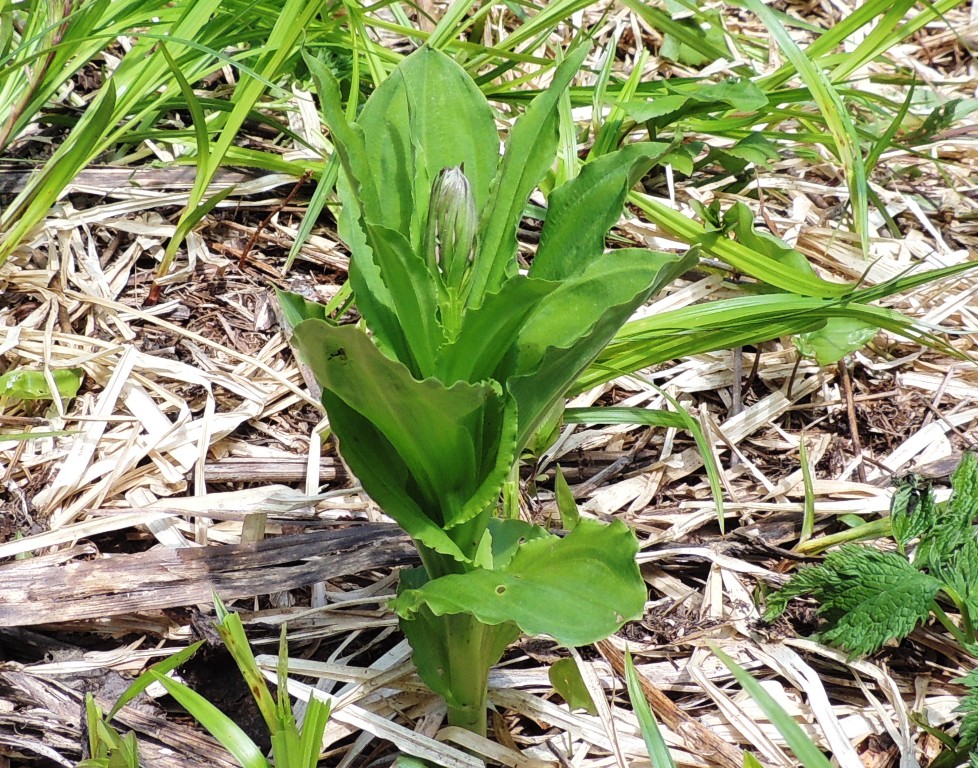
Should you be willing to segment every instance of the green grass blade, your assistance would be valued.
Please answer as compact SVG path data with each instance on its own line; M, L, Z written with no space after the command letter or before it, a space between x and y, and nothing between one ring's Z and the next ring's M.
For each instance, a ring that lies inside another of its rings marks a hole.
M602 424L606 425L621 424L640 424L648 426L665 427L685 429L687 425L687 421L682 414L663 410L611 406L613 407L593 407L567 408L564 412L564 423L579 424Z
M825 75L801 49L770 9L760 0L739 0L761 19L782 51L792 64L809 90L834 140L837 155L843 167L849 188L854 227L864 256L868 255L869 227L866 167L860 150L858 134L836 89Z
M750 674L712 643L709 643L711 649L730 671L738 682L757 703L768 718L776 727L804 768L831 768L831 763L794 720Z
M655 717L642 690L639 674L635 667L630 653L626 651L625 658L625 674L628 693L632 708L638 720L640 728L653 768L676 768L676 764L671 755L659 728Z
M119 698L106 716L107 721L112 719L127 704L136 698L150 685L154 682L154 677L148 673L152 672L164 675L186 663L198 650L204 641L199 641L159 662L137 677Z
M153 676L180 705L196 720L245 768L269 768L269 764L262 752L240 727L235 724L231 719L205 698L186 686L157 673L151 672Z
M800 272L764 256L738 242L727 239L707 230L700 224L652 197L638 192L631 192L628 198L629 202L635 205L670 235L690 244L699 246L703 251L727 262L739 270L781 289L805 296L842 296L853 290L849 285L829 282Z

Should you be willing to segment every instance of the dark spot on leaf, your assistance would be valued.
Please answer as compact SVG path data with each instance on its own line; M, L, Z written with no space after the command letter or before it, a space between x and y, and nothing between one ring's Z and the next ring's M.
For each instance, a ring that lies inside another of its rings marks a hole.
M339 359L339 361L344 361L348 358L343 348L339 348L334 352L328 355L327 360L331 361L335 359Z
M495 590L495 591L497 595L501 595L505 594L506 590L507 589L505 585L498 585Z

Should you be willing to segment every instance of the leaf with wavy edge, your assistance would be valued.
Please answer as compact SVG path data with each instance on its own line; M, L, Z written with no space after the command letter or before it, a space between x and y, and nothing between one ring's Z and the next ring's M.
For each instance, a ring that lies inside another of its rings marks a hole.
M553 536L526 541L505 568L498 570L480 569L435 579L418 588L403 591L390 605L403 617L410 619L425 607L437 616L448 614L472 614L480 622L491 625L513 622L529 635L547 634L568 646L586 645L611 635L627 621L642 615L647 593L635 559L638 547L634 534L620 520L608 525L590 520L581 520L577 527L564 538Z

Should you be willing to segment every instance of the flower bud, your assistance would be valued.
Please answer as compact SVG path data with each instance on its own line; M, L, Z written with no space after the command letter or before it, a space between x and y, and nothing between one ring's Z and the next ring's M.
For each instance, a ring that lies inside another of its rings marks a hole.
M477 212L470 184L461 166L442 169L432 186L428 217L428 242L429 254L442 274L446 287L456 292L461 288L474 254L478 224Z

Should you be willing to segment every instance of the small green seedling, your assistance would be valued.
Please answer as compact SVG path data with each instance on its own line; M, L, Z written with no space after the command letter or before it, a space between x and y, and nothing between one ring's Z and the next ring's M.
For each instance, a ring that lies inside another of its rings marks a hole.
M109 723L121 709L154 682L158 683L223 746L234 759L245 768L314 768L318 765L323 737L329 716L329 704L315 697L310 697L302 726L297 725L287 690L287 671L288 649L284 625L280 638L277 695L271 693L251 650L238 614L229 612L215 595L216 628L256 701L271 736L272 760L268 759L250 737L226 715L201 695L166 674L188 661L203 642L197 643L153 666L135 680L105 717L89 695L86 702L91 758L80 764L86 768L138 768L134 733L122 737Z
M447 701L449 723L485 734L488 671L520 633L549 634L565 645L583 645L605 637L642 613L647 592L635 561L637 542L626 526L581 519L566 538L498 513L500 492L534 433L553 421L567 391L637 307L688 268L694 259L629 247L605 253L605 234L618 221L627 191L670 147L645 142L599 157L551 193L539 246L528 269L519 269L516 233L529 197L553 165L558 143L558 101L584 59L585 47L571 51L555 72L552 86L537 96L511 129L502 156L492 110L473 80L449 57L426 46L405 59L368 100L355 124L346 121L336 80L317 60L308 59L342 166L340 234L351 250L350 281L365 327L335 325L297 296L280 295L297 353L323 387L322 399L344 458L373 499L415 540L424 567L403 572L394 605L423 681Z

